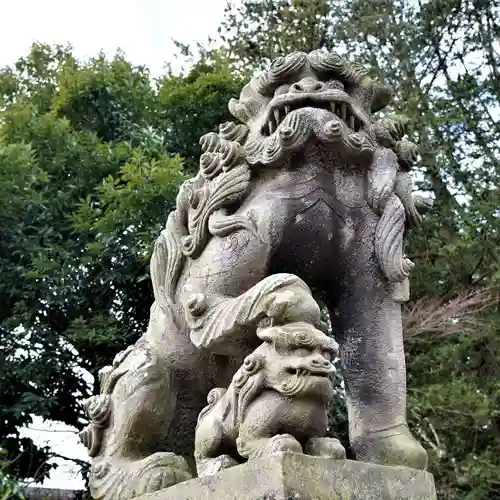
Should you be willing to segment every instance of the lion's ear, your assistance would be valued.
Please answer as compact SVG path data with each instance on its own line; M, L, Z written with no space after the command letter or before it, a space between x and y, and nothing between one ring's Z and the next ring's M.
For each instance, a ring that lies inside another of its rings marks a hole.
M371 112L374 113L379 111L386 107L389 104L393 97L394 92L391 86L382 84L376 84L374 89L374 93L371 105Z

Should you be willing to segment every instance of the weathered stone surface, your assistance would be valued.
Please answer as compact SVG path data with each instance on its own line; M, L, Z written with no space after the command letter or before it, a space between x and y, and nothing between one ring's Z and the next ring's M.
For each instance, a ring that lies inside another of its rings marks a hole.
M212 476L188 481L152 494L142 496L137 500L435 500L436 496L433 477L429 472L408 468L383 466L347 460L340 461L319 457L313 457L297 454L283 454L252 461L229 469Z
M224 445L235 446L239 456L258 459L276 451L298 451L303 443L306 453L338 457L343 453L338 442L324 440L324 401L300 401L296 398L330 353L318 351L314 342L293 351L297 367L284 374L276 358L259 374L265 381L239 387L234 374L249 369L243 362L262 352L263 329L285 328L295 336L297 324L308 324L310 331L321 331L324 326L314 292L328 308L344 368L351 448L360 462L426 469L427 453L411 434L406 421L406 375L400 304L409 298L408 277L414 264L404 254L406 234L421 221L420 211L430 206L424 199L412 195L411 167L417 157L417 146L406 139L406 121L399 116L375 115L389 103L392 91L372 78L363 68L334 52L314 51L308 54L299 51L276 59L266 71L255 76L229 104L229 110L240 123L226 123L201 138L200 172L182 184L174 207L155 245L150 267L154 297L148 329L135 345L118 354L99 374L101 391L86 402L89 424L80 434L92 459L89 484L92 496L99 500L127 500L172 486L192 478L195 432L198 424L198 467L204 473L220 469L234 457ZM269 370L274 367L286 380L284 387L291 398L285 402L265 395L254 403L264 405L252 415L240 412L262 387L277 385ZM215 409L205 409L208 394ZM273 349L284 344L273 340ZM295 418L306 413L314 418Z

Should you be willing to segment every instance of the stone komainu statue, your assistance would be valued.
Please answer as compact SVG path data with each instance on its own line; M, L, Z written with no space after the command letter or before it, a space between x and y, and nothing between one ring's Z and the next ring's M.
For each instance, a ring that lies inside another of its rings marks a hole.
M426 468L426 452L410 433L406 421L405 365L402 336L401 303L408 299L408 276L413 265L404 255L405 233L421 219L418 210L429 206L425 199L413 196L409 170L417 157L417 146L405 139L405 121L399 117L376 119L372 115L389 104L392 90L369 77L364 69L331 52L316 51L309 54L298 52L274 61L268 71L252 79L242 90L239 100L231 99L228 107L238 123L223 123L218 132L202 136L199 174L181 186L176 205L156 243L150 265L155 297L146 334L134 345L116 356L113 365L100 371L101 394L86 401L90 423L81 435L93 458L90 476L91 494L96 498L125 499L175 484L192 477L194 437L197 419L213 387L227 388L246 356L259 347L258 328L301 322L320 327L320 309L309 287L321 291L338 335L347 391L350 440L358 461Z

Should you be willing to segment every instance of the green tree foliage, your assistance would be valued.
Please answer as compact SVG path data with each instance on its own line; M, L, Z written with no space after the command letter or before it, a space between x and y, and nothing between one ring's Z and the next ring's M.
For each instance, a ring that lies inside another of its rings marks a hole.
M200 62L189 75L178 77L168 74L154 80L144 67L134 67L120 54L110 61L101 55L84 64L75 60L70 48L35 45L26 57L0 72L0 323L0 446L7 451L7 471L14 476L44 478L49 472L50 449L36 447L29 438L20 439L18 428L31 422L33 415L82 427L81 399L98 389L87 387L78 369L83 368L95 375L118 351L136 340L145 329L153 297L147 267L153 243L175 202L177 188L184 175L196 168L199 137L228 119L227 101L238 94L240 83L220 64Z
M25 498L22 492L22 484L18 480L14 478L6 472L7 464L10 463L6 461L4 455L7 453L0 447L0 500L24 500Z
M410 133L421 145L421 159L415 170L418 188L434 196L435 210L411 239L408 254L417 263L412 282L413 301L405 312L407 360L409 370L409 416L412 429L428 448L440 499L477 499L496 498L500 493L500 383L500 316L495 295L488 292L499 285L500 207L500 91L498 37L500 33L500 7L497 2L446 0L423 1L387 0L345 2L340 0L244 0L230 3L219 31L226 45L227 54L235 70L252 67L258 69L275 57L297 50L309 51L322 47L342 53L368 66L373 74L383 77L398 91L391 110L406 114L410 120ZM342 406L336 406L341 426L335 430L345 436L345 418Z
M428 448L440 498L478 500L498 497L500 470L500 321L493 290L499 281L499 136L498 4L477 0L392 1L290 0L245 0L229 8L220 31L225 43L222 57L207 50L187 75L152 78L145 67L133 67L120 53L111 61L100 55L86 63L75 61L70 48L35 45L27 56L0 74L0 447L7 450L8 476L41 478L50 472L46 462L52 452L18 436L18 427L30 423L32 414L81 427L82 410L76 401L98 389L87 387L76 367L83 367L93 374L145 329L152 298L147 266L152 244L173 205L180 180L196 171L199 137L229 118L226 101L240 93L241 78L273 58L293 50L334 49L369 65L374 74L383 75L398 91L392 110L409 114L411 133L421 144L421 161L415 170L419 188L434 195L437 210L412 237L408 253L417 263L412 282L414 298L405 315L409 376L409 414L411 427ZM346 437L345 403L340 392L333 408L336 424L332 431Z

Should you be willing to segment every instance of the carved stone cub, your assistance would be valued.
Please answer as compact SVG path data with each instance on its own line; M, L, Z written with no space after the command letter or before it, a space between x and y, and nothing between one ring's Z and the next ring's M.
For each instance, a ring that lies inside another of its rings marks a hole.
M258 337L264 342L249 356L234 376L228 389L216 388L208 394L208 406L200 413L195 438L195 455L199 477L210 475L245 460L286 451L345 459L345 450L337 439L324 437L327 431L327 408L335 392L330 377L335 369L331 362L338 349L338 343L307 323L292 323L284 326L268 327L257 332Z

